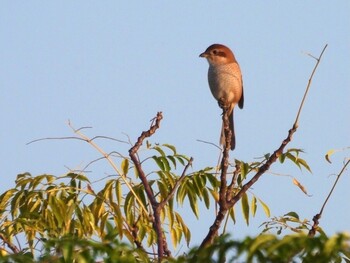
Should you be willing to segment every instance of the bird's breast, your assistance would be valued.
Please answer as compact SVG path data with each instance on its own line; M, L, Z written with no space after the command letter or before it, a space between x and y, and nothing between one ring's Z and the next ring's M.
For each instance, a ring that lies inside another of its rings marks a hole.
M230 103L237 103L242 95L242 81L241 72L238 63L230 63L230 64L211 66L209 67L208 76L208 80L211 91L213 95L217 100L224 99Z

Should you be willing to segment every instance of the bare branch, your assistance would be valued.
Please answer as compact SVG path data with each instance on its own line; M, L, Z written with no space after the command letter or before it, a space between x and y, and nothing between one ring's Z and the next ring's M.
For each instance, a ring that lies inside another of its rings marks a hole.
M153 135L160 126L160 122L163 117L161 112L158 112L156 117L152 121L151 127L147 131L143 131L134 145L129 151L129 155L135 166L138 172L140 180L142 181L145 191L150 202L152 207L153 213L153 226L157 236L157 240L158 250L157 249L158 257L158 262L160 262L164 256L171 256L170 252L167 248L166 241L162 230L160 214L161 212L161 208L158 203L156 199L152 189L148 181L145 173L142 168L141 164L137 155L137 152L145 139Z
M221 151L221 147L216 144L215 144L211 142L206 141L198 139L197 140L197 141L203 143L211 145L217 148Z
M71 136L67 136L69 137L48 137L44 138L36 139L27 143L26 145L27 145L37 142L45 140L65 140L72 139L85 141L84 139L77 137Z
M306 98L314 75L317 69L323 55L328 45L329 44L326 44L323 49L319 57L317 58L309 54L308 55L313 58L317 61L315 66L311 74L302 100L294 123L295 126L298 126L298 123L301 112Z
M20 251L20 249L8 240L0 233L0 239L3 240L4 243L12 250L14 254L18 254Z

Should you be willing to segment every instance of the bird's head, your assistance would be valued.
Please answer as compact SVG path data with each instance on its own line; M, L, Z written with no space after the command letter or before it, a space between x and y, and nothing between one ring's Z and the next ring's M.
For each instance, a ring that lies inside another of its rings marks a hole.
M236 62L234 55L231 50L227 47L221 44L213 44L206 49L205 52L202 53L198 56L206 58L208 62L211 66L223 65Z

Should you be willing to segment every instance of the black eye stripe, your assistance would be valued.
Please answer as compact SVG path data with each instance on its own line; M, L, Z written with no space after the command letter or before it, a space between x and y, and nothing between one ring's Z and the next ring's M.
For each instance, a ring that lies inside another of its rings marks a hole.
M225 52L216 50L213 50L213 54L217 56L226 57L226 56Z

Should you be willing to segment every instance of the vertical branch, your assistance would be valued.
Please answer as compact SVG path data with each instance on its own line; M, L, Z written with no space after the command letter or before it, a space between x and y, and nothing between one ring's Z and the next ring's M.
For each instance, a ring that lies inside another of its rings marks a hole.
M225 139L225 143L223 151L223 156L221 162L221 171L220 180L219 201L219 206L225 208L226 208L226 203L227 181L227 174L229 163L229 154L231 147L232 132L229 127L229 114L230 116L229 109L229 105L225 105L221 108L223 109L223 113L222 118L224 127Z
M229 162L229 153L231 146L231 131L229 127L229 108L223 103L219 102L219 105L225 105L222 106L223 112L222 116L225 136L225 143L223 151L223 156L221 162L220 186L219 193L219 200L218 204L219 206L219 210L214 222L210 228L208 234L202 242L200 247L205 247L211 244L217 235L222 222L223 221L228 210L227 201L227 173Z
M137 152L141 146L145 138L152 136L159 127L162 119L162 113L158 112L156 117L149 130L142 132L134 146L129 150L129 155L134 164L137 171L138 171L140 180L141 180L145 190L147 196L151 204L153 212L153 218L151 219L153 222L153 226L157 236L158 256L159 262L164 256L164 242L165 242L161 225L161 221L160 216L161 209L156 199L152 189L148 181L145 173L142 168L141 164L137 156Z

